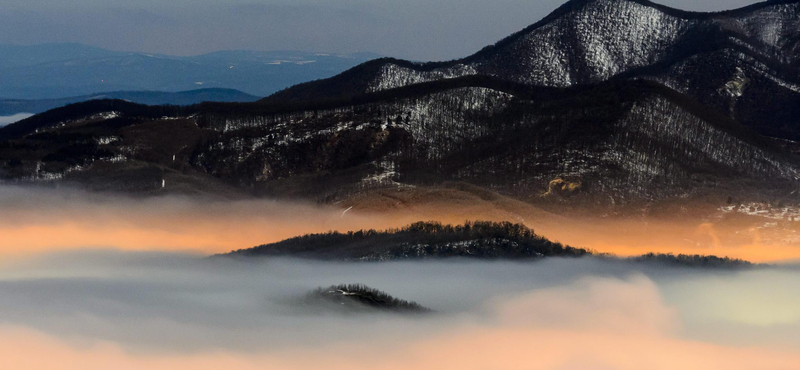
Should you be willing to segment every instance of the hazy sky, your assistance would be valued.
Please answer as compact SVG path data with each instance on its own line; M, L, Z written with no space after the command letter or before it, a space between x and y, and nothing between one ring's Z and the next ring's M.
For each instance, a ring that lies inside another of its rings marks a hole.
M385 55L420 60L442 60L466 56L544 17L566 0L259 0L0 0L0 43L27 44L58 42L78 42L115 50L187 55L230 49L277 50L295 50L329 52L375 52ZM690 10L720 10L740 7L754 2L750 0L714 0L710 1L660 0L663 4Z

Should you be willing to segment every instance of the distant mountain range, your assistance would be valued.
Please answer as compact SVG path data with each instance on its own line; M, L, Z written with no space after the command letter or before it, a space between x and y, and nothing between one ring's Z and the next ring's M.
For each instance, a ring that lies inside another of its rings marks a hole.
M119 91L152 91L175 92L209 88L236 89L249 94L263 97L294 84L329 77L377 56L372 54L330 54L288 51L223 51L197 56L184 57L113 51L77 44L47 44L34 46L0 45L0 99L26 99L30 100L55 99Z
M800 1L771 1L717 14L684 12L641 0L572 0L538 23L469 57L451 62L421 64L391 59L369 61L332 78L293 86L256 103L216 103L183 107L146 107L119 101L93 101L50 111L0 130L1 177L8 181L69 181L93 188L149 193L227 190L247 194L337 202L380 189L412 188L451 182L467 183L528 202L557 207L610 206L699 197L800 203L800 170L800 96Z
M41 113L49 110L67 105L90 100L117 99L147 105L191 105L203 102L252 102L261 98L231 89L211 88L171 93L167 92L147 91L120 91L89 95L54 99L29 100L19 99L0 99L0 116L10 116L21 112L30 113Z

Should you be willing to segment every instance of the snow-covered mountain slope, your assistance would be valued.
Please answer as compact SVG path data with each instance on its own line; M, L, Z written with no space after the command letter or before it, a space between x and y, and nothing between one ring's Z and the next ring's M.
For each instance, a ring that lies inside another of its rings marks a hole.
M664 67L655 67L640 71L641 77L662 83L726 114L763 135L794 140L800 139L800 84L792 82L791 69L783 68L773 68L768 62L756 58L741 50L726 48L717 51L695 55L679 62Z
M715 14L680 12L643 1L631 0L585 0L570 2L542 22L470 57L444 66L427 70L387 62L367 87L370 91L393 88L423 81L474 74L484 74L528 84L560 87L604 81L621 73L683 57L697 56L697 52L709 53L727 47L739 46L768 59L787 64L795 62L799 56L787 48L800 34L800 3L765 3L755 8ZM795 81L798 77L796 72L791 78Z
M417 79L428 80L436 78L442 70L452 73L482 73L527 84L563 87L606 80L622 72L656 63L665 58L680 40L696 25L698 21L672 16L655 7L628 0L596 0L571 3L573 9L547 22L500 43L489 51L485 51L452 66L431 71L419 71L387 65L375 79L379 81L372 89L397 87L404 83L404 75L416 75Z
M740 68L748 80L769 85L768 89L786 90L781 105L800 104L800 1L772 1L737 10L718 13L697 13L680 11L641 0L572 0L541 21L465 59L443 63L419 64L389 59L373 61L332 79L303 84L273 95L266 101L284 101L294 99L325 98L379 91L425 82L471 75L484 75L530 85L561 87L595 83L615 78L644 78L653 79L705 102L736 117L743 116L743 122L765 134L800 140L800 127L784 128L780 126L798 126L796 117L770 118L772 127L764 127L763 118L753 117L770 100L763 96L763 88L755 88L751 97L745 86L741 86L735 103L726 98L708 99L709 91L716 92L723 89Z
M800 174L794 161L766 143L751 139L751 134L737 123L661 86L642 82L633 82L567 91L550 99L545 98L546 93L516 94L484 87L461 88L390 101L328 110L300 112L255 123L253 119L227 119L215 125L227 131L228 144L218 143L198 156L206 168L228 168L224 175L247 172L239 166L258 170L248 176L254 179L285 178L293 176L298 167L286 168L295 153L316 153L300 167L312 173L319 170L336 171L367 164L371 165L370 174L349 191L359 191L368 186L404 186L425 183L426 179L469 182L526 198L539 197L554 191L553 186L564 186L568 193L585 191L613 199L652 199L690 194L698 187L741 180L770 178L773 182L795 182Z
M10 158L0 172L7 181L77 181L97 177L96 173L149 173L153 178L142 183L142 191L159 191L175 184L162 178L172 173L195 174L255 193L329 201L341 200L376 189L420 186L450 181L474 184L525 200L605 204L657 200L712 192L759 200L765 190L794 189L800 175L797 158L768 140L761 138L731 119L661 85L645 81L610 82L591 87L559 88L534 87L497 80L468 77L422 85L371 96L360 101L285 109L255 104L221 104L182 108L145 107L118 102L96 102L75 106L60 117L39 122L59 122L33 128L0 146L0 158Z
M766 58L791 63L799 56L784 52L783 48L790 39L800 34L800 3L765 3L750 9L714 14L680 12L643 1L629 0L588 0L569 3L572 9L539 26L500 42L497 46L467 59L466 63L483 73L534 85L563 86L606 80L621 73L656 64L714 51L735 45L745 48Z
M423 65L388 59L371 61L332 78L297 86L253 104L204 104L187 107L147 107L119 101L93 101L50 111L0 129L0 180L30 182L55 181L89 184L93 188L156 192L199 188L335 202L378 189L422 186L452 182L467 183L527 201L581 204L615 204L710 195L756 202L778 198L800 203L800 145L791 139L800 139L800 95L798 69L798 1L773 1L723 13L689 13L638 0L572 0L535 25L460 61Z

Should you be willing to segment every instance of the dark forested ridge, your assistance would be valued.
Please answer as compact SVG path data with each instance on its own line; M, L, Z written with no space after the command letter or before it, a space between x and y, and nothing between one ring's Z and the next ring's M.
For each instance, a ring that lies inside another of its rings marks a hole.
M152 105L191 105L203 102L250 102L258 100L258 97L244 93L238 90L217 88L219 89L201 89L179 92L133 91L119 91L88 95L54 99L0 99L0 116L8 116L18 113L40 113L71 104L93 100L124 100L134 103Z
M651 253L631 258L621 258L607 254L599 254L594 251L567 246L549 240L537 234L525 225L506 222L474 221L459 225L449 225L436 222L417 222L401 228L385 230L365 230L303 235L279 242L231 252L213 257L253 258L280 257L331 260L373 262L407 260L456 258L490 260L537 260L549 257L596 257L601 259L623 262L656 264L672 267L737 269L757 267L748 261L710 255L680 255Z
M229 256L244 257L287 256L304 258L336 260L381 261L406 259L447 258L455 257L485 259L535 259L554 256L571 257L578 257L590 254L587 250L570 247L555 243L535 234L534 231L520 224L484 222L468 222L462 225L445 225L435 222L418 222L402 228L382 231L366 230L344 233L333 232L296 237L281 242L233 252Z
M641 256L632 258L632 261L643 263L657 263L670 266L678 266L700 268L723 268L734 269L749 268L758 266L750 262L739 259L732 259L727 257L723 257L703 255L689 255L681 254L677 255L649 253Z
M87 184L94 189L119 189L141 192L171 191L180 180L181 189L216 182L250 194L334 201L379 188L428 185L444 181L459 181L487 187L526 200L558 199L594 203L612 201L663 199L694 191L748 192L742 181L758 184L768 178L771 190L791 187L798 162L789 149L752 132L732 118L655 82L615 80L600 84L563 88L531 86L484 76L469 76L337 99L261 104L232 104L210 103L184 107L139 105L123 101L91 101L56 109L0 129L1 178L10 181L65 181Z
M792 140L800 131L799 18L798 1L767 2L724 13L689 13L637 0L571 1L540 22L468 58L451 62L422 64L390 59L370 61L335 77L294 87L257 103L207 103L188 106L146 106L120 101L90 101L49 111L0 129L0 182L73 183L93 189L152 194L168 192L211 192L337 202L380 189L398 189L459 182L548 207L609 207L674 199L712 198L798 203L799 145Z

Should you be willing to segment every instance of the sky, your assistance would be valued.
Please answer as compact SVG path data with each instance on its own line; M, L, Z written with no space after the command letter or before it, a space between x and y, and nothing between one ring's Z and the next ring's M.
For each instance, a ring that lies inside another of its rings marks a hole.
M193 55L222 50L294 50L337 53L372 52L388 56L422 61L455 59L469 55L490 44L539 20L562 4L564 0L231 0L0 0L0 43L29 44L75 42L114 50L181 55ZM750 4L752 0L716 0L712 1L660 0L662 4L689 10L712 11L736 8Z

